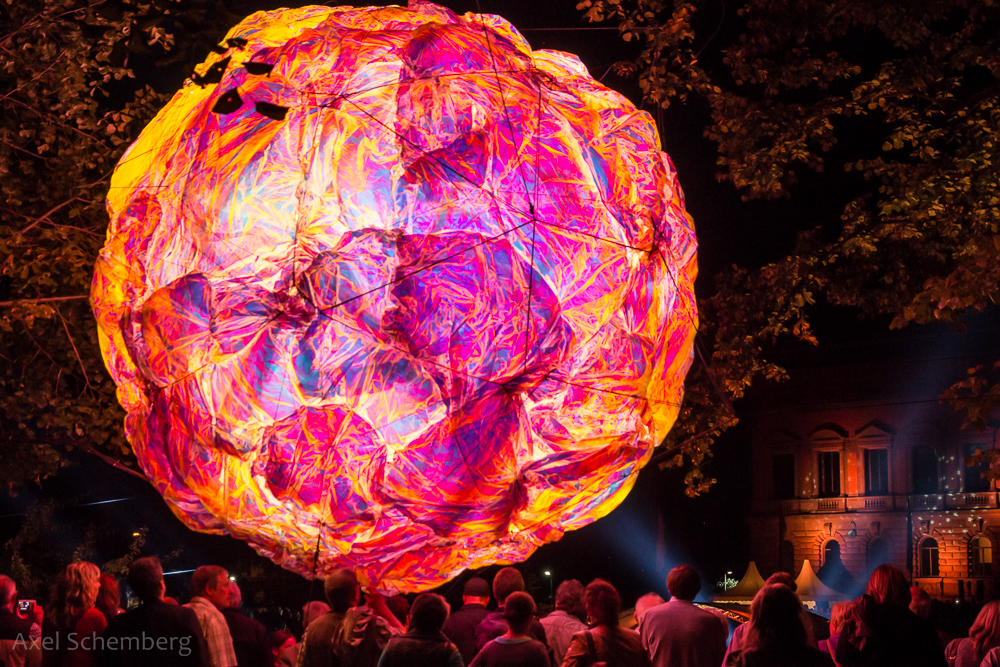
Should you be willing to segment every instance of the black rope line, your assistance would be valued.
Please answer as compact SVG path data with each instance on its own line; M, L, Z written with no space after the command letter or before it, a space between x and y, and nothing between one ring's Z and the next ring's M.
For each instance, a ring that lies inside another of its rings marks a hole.
M497 67L496 60L492 47L492 41L490 37L490 32L486 29L485 19L480 7L479 0L476 0L477 10L486 42L494 76L496 82L513 148L515 149L518 167L526 195L528 194L528 187L524 169L523 161L517 148L519 145L515 137L513 126ZM533 206L530 214L534 215ZM528 205L531 206L530 200Z

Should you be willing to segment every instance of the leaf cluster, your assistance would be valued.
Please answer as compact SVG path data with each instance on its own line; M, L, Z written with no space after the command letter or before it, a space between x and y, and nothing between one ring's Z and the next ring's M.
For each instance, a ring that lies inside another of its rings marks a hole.
M83 560L94 562L103 570L119 576L126 574L128 567L140 554L146 542L147 528L141 527L133 531L131 537L126 537L119 528L105 521L96 520L74 521L64 516L65 506L51 501L31 505L18 532L0 548L0 563L4 572L10 574L18 583L20 597L44 602L48 597L49 590L58 575L72 562ZM109 560L103 560L108 556L115 556Z
M1000 178L996 154L1000 129L1000 5L990 0L745 0L738 10L744 29L723 51L723 68L703 69L692 49L698 37L692 27L698 6L640 0L586 0L577 6L592 20L615 20L624 34L641 35L648 47L634 65L648 101L662 106L696 93L709 107L712 120L704 134L718 146L718 179L730 182L749 200L794 196L801 174L811 172L827 186L848 192L836 234L819 228L801 235L796 251L778 263L758 268L735 268L716 278L716 291L703 305L701 337L712 344L712 372L731 401L757 379L780 379L785 371L766 360L770 348L782 335L816 343L809 327L809 307L820 293L831 303L855 307L864 315L892 315L894 327L938 321L959 323L964 315L994 305L1000 286ZM689 377L686 406L677 430L683 434L725 428L732 420L697 371ZM995 379L975 372L946 395L965 411L968 424L981 424L988 411L998 405ZM697 471L701 454L690 458ZM699 447L710 448L711 435Z
M0 265L0 445L4 465L0 467L0 480L13 491L19 483L53 474L65 461L64 452L76 442L125 458L131 454L122 432L124 415L115 398L115 386L105 368L87 298L96 257L105 240L108 221L104 200L113 166L167 97L136 81L134 66L179 65L203 56L233 18L220 4L206 0L47 0L43 2L0 1Z

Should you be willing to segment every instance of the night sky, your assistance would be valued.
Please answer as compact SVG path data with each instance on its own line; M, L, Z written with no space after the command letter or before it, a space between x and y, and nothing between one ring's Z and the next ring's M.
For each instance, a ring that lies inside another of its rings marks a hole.
M521 567L538 597L548 597L548 584L541 572L551 569L556 583L571 576L585 583L598 575L619 586L626 607L649 589L665 594L662 568L657 572L656 548L659 516L665 547L661 567L689 561L701 570L707 586L730 569L739 577L747 563L749 537L743 519L751 488L749 435L754 411L760 411L771 395L766 388L736 406L742 423L719 438L706 472L719 480L710 494L694 499L684 497L683 473L646 468L626 501L609 516L540 550ZM796 232L818 226L835 230L841 209L854 190L847 180L839 187L822 187L806 176L790 200L744 203L733 186L716 180L714 146L701 135L709 117L703 102L674 105L663 113L662 146L675 163L700 240L698 295L711 294L713 275L733 263L752 268L781 258L791 252ZM72 522L101 517L121 527L125 536L145 525L152 530L146 552L164 554L183 546L182 552L165 564L165 570L182 570L213 562L237 569L262 565L247 546L228 537L197 535L184 528L150 486L93 458L77 454L78 465L39 486L31 485L14 498L3 496L0 511L0 541L5 542L20 527L26 507L34 500L54 498L63 503L62 516ZM441 3L460 13L470 10L501 14L520 29L533 47L561 50L578 54L594 76L600 78L616 61L629 59L635 52L612 30L571 30L592 27L581 19L574 0L472 1L450 0ZM821 359L793 344L783 355L790 368L842 362L860 349L880 349L880 344L917 359L927 355L927 335L950 336L948 329L887 333L887 321L859 322L852 311L820 306L816 326L821 337L830 343ZM703 49L702 65L719 67L721 49L738 32L739 18L719 0L706 0L696 25L702 35L713 35L711 42L694 45ZM148 76L162 92L173 92L188 72L157 72L138 64L139 79ZM608 73L603 82L639 102L637 84ZM288 575L288 604L309 594L309 585L295 575ZM167 576L170 593L181 597L186 581L184 574ZM253 2L240 5L247 10L278 7L288 3ZM121 498L121 502L79 507L83 504ZM443 587L454 601L460 586ZM69 544L80 536L68 531L62 536ZM996 323L987 317L981 324L990 330Z

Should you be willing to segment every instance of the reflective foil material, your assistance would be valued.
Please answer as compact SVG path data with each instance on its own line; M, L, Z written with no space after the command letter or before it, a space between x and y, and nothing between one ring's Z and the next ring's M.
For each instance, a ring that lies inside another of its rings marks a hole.
M420 1L409 8L310 7L255 13L231 30L223 46L161 111L120 161L107 198L112 224L94 276L92 296L105 361L118 385L128 435L141 465L178 517L195 530L234 535L283 566L313 577L340 566L355 568L364 583L388 592L425 590L482 564L521 561L539 546L606 514L619 504L677 415L697 315L693 295L696 242L677 179L650 116L595 81L574 55L532 49L512 26L498 16L456 14Z

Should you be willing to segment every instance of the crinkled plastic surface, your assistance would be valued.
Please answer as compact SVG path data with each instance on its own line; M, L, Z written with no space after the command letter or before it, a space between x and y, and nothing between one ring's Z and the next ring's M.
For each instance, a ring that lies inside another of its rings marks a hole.
M695 236L674 171L649 116L594 80L575 56L532 48L499 16L458 15L427 2L406 8L308 7L256 13L229 31L226 53L213 54L149 125L117 166L108 197L111 225L91 289L103 353L127 412L126 429L140 464L179 518L194 530L235 535L285 567L312 577L342 566L356 568L363 582L386 591L417 591L442 583L467 568L525 559L535 548L608 513L621 502L677 415L694 329Z

